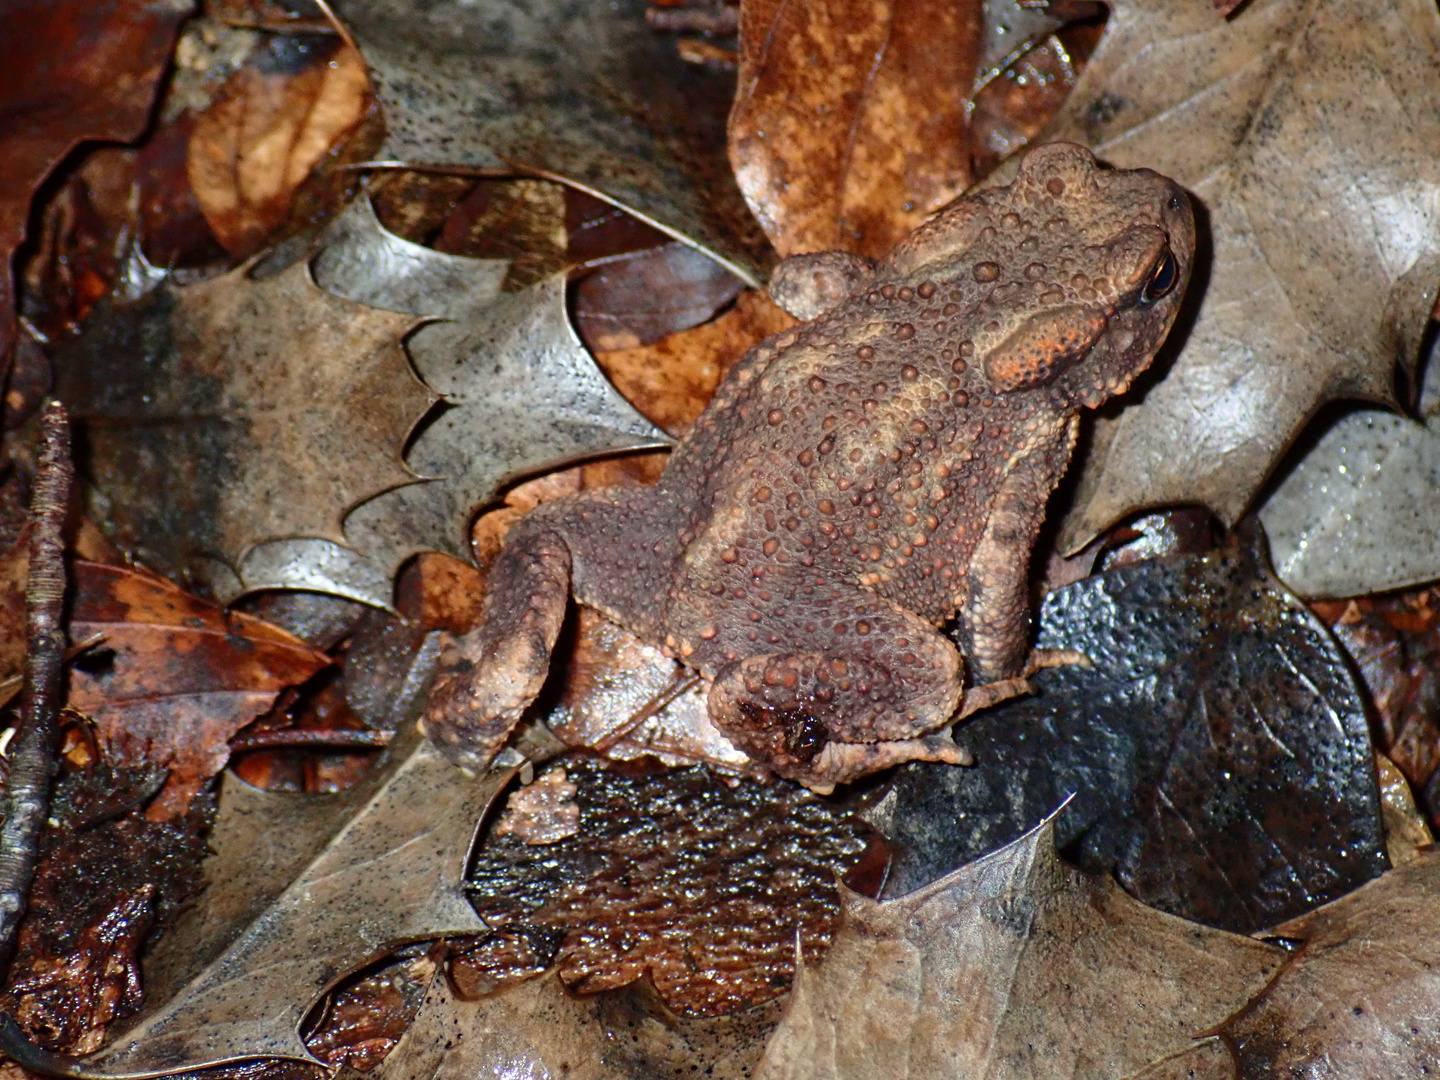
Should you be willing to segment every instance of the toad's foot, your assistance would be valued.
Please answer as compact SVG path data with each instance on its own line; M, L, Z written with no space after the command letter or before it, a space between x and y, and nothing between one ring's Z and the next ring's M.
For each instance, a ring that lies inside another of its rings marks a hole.
M514 528L492 570L480 628L447 643L440 660L439 673L428 700L422 728L453 763L474 773L487 767L543 685L549 669L550 656L566 612L570 589L571 555L563 539L554 531L529 525L528 518Z
M1026 677L999 680L966 689L962 701L955 717L958 722L976 712L993 706L1016 697L1027 695L1034 692L1034 687Z
M1055 668L1074 665L1088 670L1094 667L1091 657L1085 653L1075 649L1042 649L1036 648L1030 653L1023 674L1027 678L1046 668Z
M793 777L816 794L829 795L837 784L846 783L892 766L913 761L937 762L955 765L974 765L974 759L969 752L956 745L948 730L919 738L898 741L862 744L831 742L809 763L805 773Z

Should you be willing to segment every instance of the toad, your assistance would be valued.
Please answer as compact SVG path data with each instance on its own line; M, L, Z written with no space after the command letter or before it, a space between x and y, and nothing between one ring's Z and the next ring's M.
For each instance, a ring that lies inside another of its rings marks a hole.
M731 370L652 488L589 491L541 504L512 528L491 572L480 626L447 646L426 712L426 729L453 761L472 770L486 766L541 688L571 594L710 679L707 710L724 735L769 770L821 791L902 761L966 762L948 731L957 718L1030 688L1024 678L1046 659L1030 652L1028 568L1048 498L1067 468L1082 411L1124 392L1152 360L1175 318L1191 270L1195 229L1188 198L1175 183L1151 171L1105 169L1081 146L1050 143L1030 150L1011 184L965 196L923 224L877 265L837 252L793 257L776 268L771 294L806 322L755 347Z

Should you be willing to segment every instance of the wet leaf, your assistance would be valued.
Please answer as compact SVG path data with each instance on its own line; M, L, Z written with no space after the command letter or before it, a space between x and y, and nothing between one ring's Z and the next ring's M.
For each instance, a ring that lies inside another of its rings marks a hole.
M275 35L261 61L245 65L228 80L216 102L197 117L188 144L187 170L191 188L215 236L232 254L244 257L257 252L269 235L289 219L295 193L331 150L360 124L369 103L367 73L358 53L333 36Z
M568 1080L631 1080L635 1077L701 1075L719 1080L748 1080L779 1015L779 1002L735 1015L701 1020L676 1017L641 983L619 991L578 997L567 992L555 977L543 977L476 1001L459 1000L446 979L435 979L412 1027L372 1075L378 1080L426 1080L438 1076L486 1076L523 1078L563 1076Z
M1440 855L1432 849L1366 886L1308 915L1273 929L1273 934L1301 943L1281 978L1259 1003L1224 1027L1224 1035L1235 1043L1237 1068L1241 1076L1300 1076L1320 1078L1430 1076L1440 1067L1440 960L1432 915L1440 892Z
M24 0L6 6L6 29L0 59L7 77L0 93L0 113L6 117L0 144L0 208L0 368L7 367L15 335L12 257L25 238L32 193L76 145L87 140L128 141L138 138L146 127L158 83L168 64L177 29L194 6L187 0L105 0L99 3L64 3L53 0Z
M201 908L162 942L167 951L153 962L170 965L155 981L176 990L168 1002L87 1064L108 1076L174 1071L245 1058L276 1057L313 1061L296 1029L309 1008L332 980L398 943L484 929L459 888L474 824L511 773L471 779L448 764L412 728L387 751L388 763L365 784L335 797L243 794L233 807L222 798L222 817L211 843L218 853L205 867L210 885ZM423 680L408 695L412 706Z
M470 517L509 481L587 457L620 450L669 445L669 440L630 406L603 377L567 320L563 274L514 293L499 293L505 263L443 254L408 243L380 228L369 208L358 203L347 214L335 240L315 261L316 275L329 291L381 307L443 317L414 333L406 343L420 376L444 397L446 407L420 426L405 457L409 467L428 480L366 501L349 512L344 525L346 544L303 542L260 548L240 567L240 588L291 587L322 589L380 605L390 604L394 571L410 556L428 549L468 559Z
M112 307L94 317L60 363L59 393L83 425L91 475L105 497L111 528L148 562L177 576L202 569L206 559L237 567L253 547L271 540L300 536L343 542L341 523L346 509L375 493L416 479L399 457L409 431L436 399L411 371L399 341L418 321L412 316L369 308L318 289L303 262L262 280L253 280L244 267L216 279L182 288L167 283L132 304Z
M1194 1038L1224 1020L1262 990L1286 957L1279 948L1186 922L1136 903L1107 878L1093 878L1062 864L1055 854L1053 829L1049 821L1017 841L916 892L879 904L852 894L847 900L845 926L820 965L804 967L788 1010L755 1073L756 1080L893 1077L899 1080L980 1076L1001 1079L1043 1076L1128 1076L1189 1049Z
M171 772L146 814L161 822L183 815L196 793L226 765L232 735L270 708L281 689L301 683L332 661L281 630L252 617L223 610L187 594L168 581L128 569L79 561L74 564L75 593L68 631L76 641L103 634L102 646L83 657L71 673L68 704L90 718L108 762L120 766L163 765Z
M534 974L536 952L541 970L553 963L563 984L584 994L613 989L647 978L669 1009L681 1015L718 1017L779 997L793 978L797 946L812 960L823 954L838 926L838 879L860 863L870 832L859 820L793 784L716 778L703 768L629 776L590 757L561 758L564 780L536 781L509 796L497 825L486 831L470 872L471 899L493 934L480 948L456 959L452 969L457 981L500 986ZM540 789L568 787L570 812L543 824L532 820ZM539 828L550 829L551 839L537 839Z
M1062 540L1073 550L1120 517L1150 505L1200 502L1230 523L1246 509L1291 440L1323 402L1342 397L1392 403L1395 364L1412 364L1440 282L1440 151L1440 119L1430 105L1440 93L1440 15L1428 0L1350 0L1316 5L1299 0L1257 0L1227 19L1191 0L1116 0L1103 40L1047 137L1083 141L1116 167L1154 167L1189 188L1202 205L1210 229L1211 265L1193 284L1194 322L1171 335L1178 353L1138 401L1099 423Z
M977 761L975 768L908 766L873 823L901 847L888 889L905 892L1012 839L1076 793L1055 826L1065 850L1094 871L1116 873L1124 887L1144 903L1209 924L1247 933L1314 908L1380 874L1387 866L1364 695L1324 625L1265 571L1260 549L1244 546L1203 556L1180 555L1126 565L1057 590L1046 597L1041 616L1040 647L1077 649L1091 657L1093 668L1070 666L1039 673L1036 694L981 713L956 730L956 739Z
M339 0L331 5L356 39L372 74L388 133L379 157L402 162L536 172L568 182L627 208L674 237L709 249L751 285L758 284L766 254L724 159L724 119L734 85L725 74L685 66L668 40L653 33L645 23L643 0L577 7L551 2L523 6L443 0L421 8L394 0Z

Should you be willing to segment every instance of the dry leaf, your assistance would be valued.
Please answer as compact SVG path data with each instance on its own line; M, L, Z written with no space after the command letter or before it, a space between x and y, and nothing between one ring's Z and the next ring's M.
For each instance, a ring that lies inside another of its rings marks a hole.
M523 6L443 0L419 8L405 0L334 0L332 7L354 36L370 69L389 134L378 155L385 160L534 173L565 181L626 208L672 236L705 247L753 287L768 256L724 158L724 124L733 86L726 73L688 67L676 54L672 43L646 26L644 0L575 6L548 0Z
M505 771L475 780L448 765L412 727L387 752L387 763L358 788L334 797L244 793L233 803L222 797L221 820L211 841L218 854L205 865L210 887L200 908L161 942L167 950L156 960L169 966L156 982L174 991L172 998L86 1065L105 1076L169 1073L258 1056L314 1061L296 1030L315 999L339 976L398 943L484 929L459 888L471 835L490 800L512 775ZM408 704L413 705L424 685L422 679L409 689Z
M742 192L781 256L838 248L878 258L929 215L961 193L971 183L967 109L978 68L984 23L980 3L928 4L914 0L847 0L843 3L786 4L776 0L747 0L741 5L739 85L729 124L730 159Z
M0 144L0 297L0 370L7 370L15 332L12 257L25 238L32 193L77 144L87 140L129 141L138 138L146 127L158 83L166 69L179 25L192 10L191 0L109 0L80 3L51 0L20 0L7 4L0 67L7 73L0 94L0 114L6 118Z
M378 306L442 317L413 334L406 343L420 376L444 397L446 406L419 427L407 450L406 463L426 482L394 490L356 506L346 517L344 543L291 542L258 549L242 565L234 592L269 587L322 589L383 606L391 602L393 574L409 556L428 550L469 558L470 518L508 482L587 457L623 450L669 445L669 440L629 405L602 376L567 320L563 274L515 293L499 293L501 262L447 255L409 243L384 230L362 199L338 222L333 243L315 261L315 275L330 291Z
M1199 312L1171 337L1180 352L1139 400L1099 424L1062 540L1073 551L1112 522L1145 506L1200 502L1231 523L1245 510L1294 436L1324 401L1347 396L1393 402L1395 364L1412 364L1440 282L1440 118L1440 17L1430 0L1254 0L1227 20L1193 0L1115 0L1103 41L1046 138L1081 140L1118 167L1148 166L1175 178L1197 196L1210 226L1213 263L1192 287Z
M163 821L183 815L195 794L226 765L232 735L270 708L281 689L301 683L332 661L276 627L244 614L230 613L187 594L165 580L123 568L78 561L74 565L75 594L68 630L75 641L103 633L102 646L83 657L71 674L68 704L88 716L109 763L120 766L163 765L171 771L164 787L146 811L152 821Z
M1286 958L1282 949L1199 926L1139 905L1107 879L1089 877L1062 864L1054 853L1053 826L1048 822L1021 839L917 892L880 904L852 894L847 899L845 925L820 965L803 968L788 1010L755 1073L756 1080L842 1079L946 1080L950 1078L1127 1077L1190 1048L1192 1039L1226 1019L1261 991Z
M358 53L335 38L313 38L278 35L263 63L246 65L228 80L216 102L195 119L188 146L187 170L191 188L215 236L232 254L243 257L256 252L266 238L289 218L295 193L332 148L359 126L368 106L369 86L365 66Z
M578 997L567 992L556 978L546 976L476 1001L459 999L447 980L435 979L413 1025L388 1057L371 1074L375 1080L432 1080L455 1077L492 1077L519 1080L563 1077L567 1080L635 1080L639 1077L700 1075L715 1080L748 1080L778 1015L777 1002L738 1015L702 1020L677 1017L640 984L615 992Z
M344 541L340 523L347 508L380 491L415 480L399 457L409 431L436 399L412 372L398 341L417 321L415 317L366 307L316 288L303 261L262 280L253 280L244 267L211 281L178 289L168 283L133 303L99 313L60 361L59 393L85 427L92 478L110 501L102 517L146 562L178 576L208 559L238 567L250 549L269 540L298 536Z
M1273 929L1272 934L1301 943L1281 978L1259 1003L1224 1026L1223 1035L1236 1047L1235 1070L1243 1077L1300 1077L1329 1080L1357 1077L1423 1077L1440 1072L1440 937L1434 932L1434 914L1440 893L1440 855L1432 849L1353 893L1306 916Z

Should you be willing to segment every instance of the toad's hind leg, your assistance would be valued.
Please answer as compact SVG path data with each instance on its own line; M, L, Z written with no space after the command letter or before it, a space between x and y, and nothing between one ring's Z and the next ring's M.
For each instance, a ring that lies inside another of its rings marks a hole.
M823 617L807 616L802 627L778 611L759 624L760 638L774 650L719 665L709 698L710 717L732 742L779 773L821 790L903 760L965 761L947 734L937 734L952 718L962 698L962 660L953 644L917 616L867 592L853 590L818 605Z
M488 765L545 683L554 645L564 621L573 584L577 599L591 604L643 636L649 636L648 613L655 602L616 583L660 580L656 545L624 542L637 525L654 526L646 517L645 489L621 492L599 491L545 502L513 526L489 574L480 623L476 629L447 643L426 708L424 729L454 763L477 772Z

